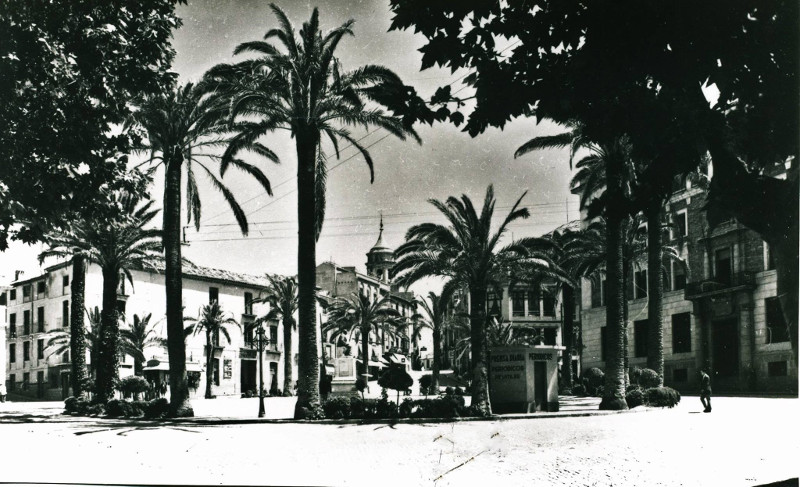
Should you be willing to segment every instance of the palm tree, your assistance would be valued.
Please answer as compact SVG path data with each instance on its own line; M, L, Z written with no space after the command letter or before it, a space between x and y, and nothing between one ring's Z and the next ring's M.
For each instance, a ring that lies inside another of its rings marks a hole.
M91 311L85 309L80 311L85 312L89 320L90 326L89 330L82 330L81 336L84 341L81 348L83 355L88 349L90 358L87 374L82 379L78 387L82 388L88 379L93 376L97 362L97 356L100 346L100 331L102 324L101 317L101 313L98 307ZM45 350L50 350L46 353L47 358L54 355L61 355L68 351L70 352L70 359L74 363L77 357L73 356L73 343L72 326L53 330L47 334L47 341L45 345ZM81 360L86 369L85 355ZM73 389L73 394L75 397L75 392Z
M254 302L264 302L269 303L269 310L267 314L259 318L253 325L258 326L267 321L281 321L283 329L284 375L283 392L292 391L294 383L292 359L293 355L292 342L292 333L296 328L296 321L294 316L298 308L298 295L297 286L293 278L267 275L269 286L264 297L254 300Z
M236 64L215 66L206 74L206 87L231 107L228 120L235 122L238 133L223 155L223 162L231 160L248 144L279 129L288 129L294 138L297 157L298 233L298 316L299 357L298 398L294 414L297 418L320 415L315 291L316 285L316 243L322 228L325 207L326 157L321 144L322 135L326 136L338 158L340 142L356 148L365 159L370 171L370 181L374 179L372 157L345 126L379 127L401 139L411 136L419 140L415 132L403 124L401 118L367 106L368 102L387 103L391 93L407 93L406 89L397 75L382 66L368 65L350 72L342 72L335 52L344 35L352 35L352 20L327 33L320 31L318 9L314 9L310 19L297 34L283 11L271 4L280 26L266 32L263 41L246 42L237 46L233 54L250 53L259 56Z
M208 399L212 398L212 387L214 363L214 347L219 346L219 335L224 336L228 343L231 343L230 335L227 326L233 326L240 327L239 323L231 316L226 316L218 302L216 300L211 303L203 306L199 309L197 318L189 317L185 317L184 321L192 323L185 327L184 332L184 336L195 335L201 333L205 333L206 343L206 381L205 398Z
M432 380L431 388L435 391L439 391L439 377L441 366L442 332L447 325L448 317L448 308L453 291L451 286L445 286L440 296L433 292L429 292L428 296L428 300L422 299L417 299L417 305L424 311L425 315L418 313L412 316L412 320L416 323L423 323L423 326L432 329L433 349Z
M153 314L149 313L141 317L135 313L129 328L124 328L120 330L120 340L121 348L125 354L132 356L134 360L134 374L140 377L143 373L143 368L146 358L144 353L145 349L153 346L162 347L166 347L166 340L160 337L155 330L156 323L151 324L150 321Z
M226 145L229 126L218 123L220 106L190 83L168 92L147 97L142 102L133 122L143 126L149 140L146 148L150 154L149 162L165 166L163 229L163 245L165 260L166 319L170 377L170 402L169 415L173 417L193 416L193 411L190 403L185 363L186 357L183 329L181 233L182 172L186 171L186 203L187 223L194 221L195 228L199 230L201 215L201 201L196 178L197 173L203 174L215 189L221 192L232 211L244 236L249 232L246 216L231 191L220 181L228 167L232 166L252 176L271 195L270 182L258 167L236 158L223 161L219 155L208 151ZM277 158L270 150L258 143L241 144L256 154L277 162ZM219 178L212 170L210 163L219 164Z
M103 276L101 345L97 357L95 389L95 401L106 401L114 395L114 382L118 375L119 357L119 312L117 306L117 296L120 279L126 279L133 283L129 269L149 266L161 248L161 230L147 228L159 211L152 209L153 201L148 201L139 207L140 197L124 192L118 192L111 196L111 206L119 209L119 214L101 223L87 220L78 220L69 230L52 233L48 239L48 248L39 255L40 262L49 257L72 257L78 251L90 262L99 265Z
M360 338L362 347L362 364L359 375L368 375L370 354L369 349L370 333L374 331L376 338L379 332L391 335L398 335L397 327L401 324L401 316L399 312L390 306L390 297L386 295L373 300L362 294L353 294L349 296L335 298L328 309L328 322L322 332L333 331L340 335L345 333L349 335L356 335L356 341Z
M441 276L449 279L453 286L465 285L469 287L471 348L473 374L472 389L472 404L485 414L492 414L488 393L486 323L486 297L488 287L514 273L553 278L557 280L570 280L545 254L532 251L527 245L528 239L514 241L504 247L500 247L500 240L511 222L529 217L528 209L519 207L525 193L516 202L497 230L493 234L491 227L495 203L493 187L489 185L480 215L467 195L460 198L450 197L444 202L430 200L431 204L443 213L450 227L439 224L425 223L411 227L406 234L406 242L396 250L397 262L393 269L398 284L407 286L425 277L432 276Z

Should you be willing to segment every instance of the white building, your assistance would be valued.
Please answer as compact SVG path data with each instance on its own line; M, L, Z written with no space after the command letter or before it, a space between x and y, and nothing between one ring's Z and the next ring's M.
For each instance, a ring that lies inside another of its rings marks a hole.
M7 357L2 360L9 394L53 400L62 399L70 395L70 352L58 356L52 355L46 344L55 331L69 327L72 268L70 262L47 267L42 275L14 282L3 294L7 303L7 345L3 347ZM242 327L229 329L230 343L222 336L214 339L213 395L238 395L247 391L257 391L258 370L256 341L252 333L244 333L245 325L268 311L268 304L252 304L253 299L261 297L267 284L267 278L184 264L183 269L183 301L185 317L197 317L201 307L216 299L224 311L232 316ZM165 280L162 267L151 270L131 270L133 282L121 282L118 292L118 307L124 312L126 325L132 322L134 315L152 314L150 322L159 336L166 337L165 302ZM280 322L269 325L263 362L265 389L276 393L283 384L283 335ZM202 396L205 389L206 348L204 332L188 337L186 344L187 371L200 378L192 394ZM167 382L168 366L167 350L161 347L151 347L145 350L146 359L145 376L155 381ZM89 310L102 306L102 275L99 267L91 263L86 272L85 307ZM133 374L133 358L128 356L120 360L120 377ZM291 360L296 370L298 350L295 333Z

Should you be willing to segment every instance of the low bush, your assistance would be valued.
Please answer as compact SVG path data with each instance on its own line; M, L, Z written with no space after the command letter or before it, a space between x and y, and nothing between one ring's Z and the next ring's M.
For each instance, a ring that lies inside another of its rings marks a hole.
M374 399L362 399L358 397L345 398L341 397L335 397L323 402L322 407L326 417L333 419L381 419L408 418L449 418L473 416L481 416L481 412L477 408L465 407L464 397L454 394L447 394L437 398L412 400L406 398L399 406L395 403L384 398L378 400Z
M332 397L322 403L323 410L326 418L335 419L345 419L350 417L351 413L351 400L347 397Z
M627 392L626 397L626 402L629 409L635 408L635 407L643 405L645 402L645 394L641 389L637 387L632 389Z
M569 395L573 395L573 389L564 384L559 384L559 392L558 390L559 395L563 395L567 396Z
M642 388L637 384L630 384L626 389L626 393L636 390L642 390Z
M150 385L144 377L136 376L129 376L122 379L117 383L116 388L127 398L132 396L138 400L139 394L149 391Z
M588 395L595 396L597 395L597 388L601 387L604 381L604 372L600 369L596 367L593 367L584 372L581 381Z
M169 407L169 401L165 398L158 398L150 401L147 404L144 411L144 416L149 419L155 419L163 417L168 411Z
M637 382L641 387L645 389L649 389L659 387L661 380L657 372L651 369L644 368L640 371Z
M644 393L647 405L653 407L667 407L672 408L680 402L680 394L675 390L669 387L656 387L654 388L646 389Z
M574 384L572 388L572 394L576 396L586 396L586 392L584 386L581 384Z
M124 417L128 418L133 417L139 417L145 414L148 405L148 401L129 401L113 399L106 404L106 415L109 417Z
M92 404L86 407L85 415L92 416L99 416L105 414L105 405L97 403L99 404Z
M72 396L65 399L65 414L78 414L80 415L85 414L87 408L89 404L87 400L83 398L77 398Z
M596 387L594 391L594 397L603 397L604 391L604 386L600 385L601 386Z

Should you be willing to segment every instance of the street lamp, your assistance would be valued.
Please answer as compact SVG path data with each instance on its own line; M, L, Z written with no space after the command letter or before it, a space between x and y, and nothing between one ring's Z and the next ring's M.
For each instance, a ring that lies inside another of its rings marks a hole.
M263 418L265 414L264 399L263 361L263 353L266 340L265 337L265 331L263 325L259 325L256 329L258 340L258 350L259 372L259 406L258 417Z

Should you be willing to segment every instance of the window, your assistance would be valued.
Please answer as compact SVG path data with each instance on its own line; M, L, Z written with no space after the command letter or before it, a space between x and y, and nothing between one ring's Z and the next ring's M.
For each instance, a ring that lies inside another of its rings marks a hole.
M70 301L66 300L62 302L62 327L64 328L68 328L69 326L69 302Z
M9 374L8 392L14 392L16 389L16 375L14 374Z
M40 360L44 359L44 339L41 339L37 340L37 359Z
M25 341L24 343L23 341L23 361L29 361L30 359L30 343L29 341Z
M673 232L677 232L673 234L673 238L686 237L688 233L687 210L683 209L685 210L680 210L674 215L675 217Z
M1 292L3 293L0 293L0 305L5 306L8 304L7 299L7 295L5 292Z
M780 303L777 297L765 298L765 306L767 333L767 339L766 343L779 343L789 341L788 330Z
M672 192L675 193L685 190L687 186L687 176L682 174L678 174L672 177Z
M764 270L771 270L775 269L774 255L768 243L764 242L763 244L764 248Z
M45 324L44 307L38 307L37 310L37 332L42 333L45 331Z
M23 295L23 301L29 301L31 297L31 285L26 285L22 287Z
M634 337L635 357L647 357L648 353L647 340L648 342L648 320L639 320L634 322Z
M16 313L11 313L9 316L9 338L16 338L17 334L16 325Z
M276 326L270 326L269 329L269 336L270 344L272 344L272 347L275 348L277 347L278 335L278 327Z
M681 369L674 369L673 372L673 381L676 382L687 382L688 380L688 369L684 368L679 368Z
M210 304L214 302L219 302L219 289L216 287L209 287L209 304Z
M213 382L215 386L219 386L220 384L219 362L219 359L213 359Z
M686 285L686 275L684 267L682 263L678 262L672 262L673 277L672 282L672 290L680 290L685 289Z
M30 310L25 310L23 313L23 335L28 335L31 333L30 322Z
M647 297L647 270L634 271L635 294L634 295L636 299Z
M543 291L543 315L545 316L554 317L556 314L556 298L554 289L550 288Z
M27 390L29 386L30 380L30 373L28 372L24 372L23 375L23 390Z
M511 292L512 308L512 316L519 317L525 315L525 291L516 290Z
M787 361L777 361L773 362L768 362L768 377L778 377L787 376L788 374Z
M253 294L250 292L245 292L244 295L244 314L252 315L253 313Z
M556 345L557 334L557 330L554 328L545 328L543 331L544 344L554 346Z
M672 314L672 353L682 353L691 352L691 326L690 313Z
M16 361L16 344L11 343L13 344L9 344L9 363L15 363Z
M126 301L124 300L117 300L116 304L117 310L119 314L124 316L126 312Z
M36 289L37 294L37 298L41 297L45 294L46 290L46 286L44 281L41 281L37 283L37 291Z
M731 248L716 249L714 267L715 274L714 279L716 282L728 285L731 284L732 272L732 263Z
M68 275L64 275L63 277L62 275L62 291L64 295L68 292L70 283L70 278Z
M528 307L527 314L530 316L540 316L540 302L541 292L540 287L537 285L528 291L527 295L528 303Z
M486 298L488 314L491 316L499 316L502 314L500 308L500 297L496 293L492 292L488 292Z
M11 289L9 292L9 300L12 301L16 300L16 289Z

